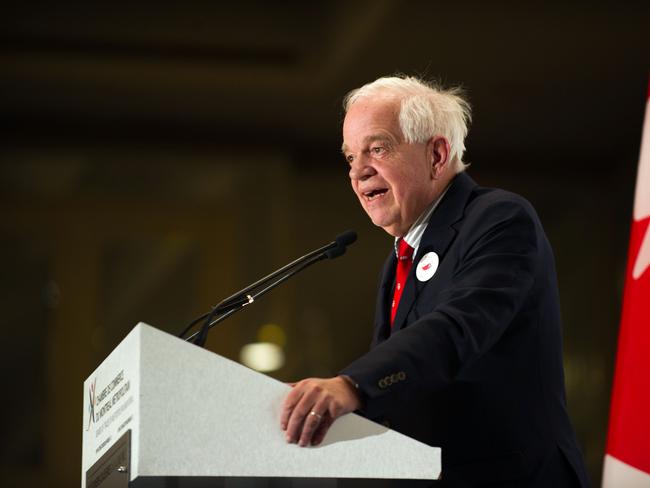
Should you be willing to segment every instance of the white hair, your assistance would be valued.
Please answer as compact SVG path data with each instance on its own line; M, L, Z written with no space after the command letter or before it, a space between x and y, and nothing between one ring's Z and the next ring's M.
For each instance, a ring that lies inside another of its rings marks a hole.
M468 124L471 120L471 109L468 101L464 99L461 88L444 89L435 83L408 76L393 76L380 78L348 93L345 97L343 104L345 112L359 99L377 95L393 97L400 101L399 124L406 143L425 143L432 137L438 135L445 137L450 145L450 159L452 168L457 172L462 172L468 165L462 161L465 150L464 141L468 131Z

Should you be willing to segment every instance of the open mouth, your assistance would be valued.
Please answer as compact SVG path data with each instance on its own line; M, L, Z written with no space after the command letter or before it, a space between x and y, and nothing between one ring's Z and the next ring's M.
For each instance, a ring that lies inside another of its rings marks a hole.
M388 189L386 188L378 188L380 189L376 189L366 192L363 193L363 194L367 201L372 201L376 199L381 197L387 193Z

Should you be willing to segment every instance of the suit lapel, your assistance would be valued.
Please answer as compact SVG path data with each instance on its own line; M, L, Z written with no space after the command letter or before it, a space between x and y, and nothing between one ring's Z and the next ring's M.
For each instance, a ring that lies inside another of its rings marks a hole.
M390 337L390 310L389 305L391 298L392 288L392 284L394 280L395 270L397 261L393 250L385 261L377 297L375 316L375 326L371 348Z
M448 248L458 232L451 226L462 219L466 204L472 190L477 184L465 173L460 173L453 180L449 189L437 208L432 215L420 243L399 304L392 330L396 331L405 326L405 320L415 303L420 292L431 280L423 282L416 279L416 272L420 259L429 252L436 252L441 263L444 258ZM388 296L385 302L387 306L390 300Z

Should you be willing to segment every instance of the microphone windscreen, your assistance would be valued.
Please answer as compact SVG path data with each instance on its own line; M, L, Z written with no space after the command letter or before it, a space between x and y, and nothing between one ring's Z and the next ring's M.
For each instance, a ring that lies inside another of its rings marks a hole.
M346 253L346 247L341 245L338 245L326 251L325 252L325 256L329 259L334 259Z
M357 233L350 230L338 235L335 239L337 246L345 248L347 246L353 243L357 240Z

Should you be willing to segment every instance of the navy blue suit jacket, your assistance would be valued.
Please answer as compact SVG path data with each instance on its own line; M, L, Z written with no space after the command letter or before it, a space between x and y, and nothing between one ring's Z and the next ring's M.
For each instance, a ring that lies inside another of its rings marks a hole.
M389 304L391 300L396 259L392 250L385 264L378 294L375 325L371 350L342 371L357 383L364 402L363 415L427 444L441 447L443 481L450 486L477 486L493 483L497 486L588 486L582 459L566 409L563 372L561 325L554 259L544 231L532 206L523 197L500 190L479 187L466 173L460 173L430 218L405 286L392 330L389 323ZM416 278L416 268L423 255L434 251L441 261L433 277L423 283Z

